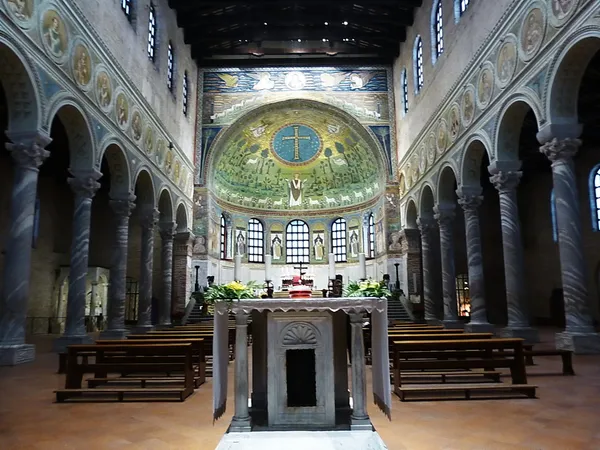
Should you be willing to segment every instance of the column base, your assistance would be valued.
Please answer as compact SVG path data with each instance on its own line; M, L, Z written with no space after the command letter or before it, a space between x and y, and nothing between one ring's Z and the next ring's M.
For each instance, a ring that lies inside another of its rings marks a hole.
M487 323L469 323L464 325L464 331L468 333L494 333L495 331L495 327L493 324Z
M100 333L99 338L99 339L116 340L124 339L129 333L130 335L130 331L125 329L123 330L106 330Z
M350 429L353 431L357 431L364 430L371 431L373 430L373 426L369 418L357 419L356 419L351 416L350 423Z
M530 327L516 327L508 326L503 328L498 332L498 336L502 337L511 338L520 338L524 339L526 344L534 344L540 342L538 330L534 328Z
M465 325L463 321L457 320L443 320L442 323L446 329L464 329Z
M155 327L152 325L140 325L142 326L137 326L130 331L135 334L144 334L150 331L154 330Z
M556 347L559 350L566 350L571 351L577 354L600 354L600 334L592 332L586 333L576 333L565 331L564 332L556 333L555 337Z
M34 361L35 357L35 345L30 344L8 345L4 345L0 344L0 366L13 366Z
M232 433L243 432L250 432L251 428L250 417L246 419L237 419L234 417L229 427L228 432L234 432Z
M54 340L52 348L53 352L58 353L63 353L67 351L67 346L71 345L86 344L92 344L94 341L89 335L73 336L64 335Z

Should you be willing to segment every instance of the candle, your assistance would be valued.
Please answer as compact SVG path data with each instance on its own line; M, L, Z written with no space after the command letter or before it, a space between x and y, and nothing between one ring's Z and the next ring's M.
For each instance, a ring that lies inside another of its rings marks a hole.
M234 280L237 281L241 281L241 260L242 256L240 254L236 254L234 260Z
M366 265L366 258L364 253L359 253L359 278L361 279L365 279L367 278Z
M329 253L329 279L335 279L336 272L335 263L335 254L333 253Z
M271 271L272 255L268 254L267 253L264 257L265 261L265 280L273 281L272 280L271 275Z

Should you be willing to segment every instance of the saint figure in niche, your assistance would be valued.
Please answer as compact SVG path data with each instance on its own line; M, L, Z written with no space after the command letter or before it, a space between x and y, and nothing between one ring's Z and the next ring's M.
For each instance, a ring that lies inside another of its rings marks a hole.
M294 178L288 181L290 194L289 195L289 206L292 207L297 206L301 206L302 202L302 191L304 187L304 181L299 178L300 174L295 172Z
M282 255L282 244L281 240L279 236L275 236L272 240L271 246L272 248L272 258L275 260L280 260Z
M350 252L353 257L357 257L359 252L359 239L358 234L356 230L351 231L350 240Z
M245 253L245 240L244 236L241 231L238 231L238 234L236 238L236 242L237 254L242 255L246 254Z
M323 260L324 256L324 245L322 237L318 234L314 240L314 244L315 260Z

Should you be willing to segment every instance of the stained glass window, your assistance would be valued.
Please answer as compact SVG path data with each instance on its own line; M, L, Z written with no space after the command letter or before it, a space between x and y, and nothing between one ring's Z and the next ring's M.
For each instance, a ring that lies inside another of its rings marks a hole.
M342 218L338 218L332 223L331 230L332 253L335 255L335 262L347 262L347 247L346 243L347 235L347 226L346 221Z
M304 221L295 219L287 225L286 232L286 263L309 263L309 227Z
M154 5L150 3L149 12L148 39L148 56L150 60L155 61L156 36L156 14Z
M169 90L172 91L173 89L173 85L174 63L174 52L173 47L171 42L169 42L168 47L168 54L167 59L168 57L167 78L167 85Z
M415 89L417 93L420 91L423 86L424 82L423 59L423 46L421 37L419 36L417 39L415 46L414 64L415 66Z
M188 99L189 95L188 80L188 76L187 71L185 71L183 77L182 85L183 109L183 113L187 118L188 112Z
M434 27L436 47L435 49L436 53L436 57L438 57L443 53L444 49L443 26L443 20L442 1L438 0L436 9L436 13Z
M257 219L253 218L248 221L247 241L248 262L260 263L264 263L264 231L263 224Z

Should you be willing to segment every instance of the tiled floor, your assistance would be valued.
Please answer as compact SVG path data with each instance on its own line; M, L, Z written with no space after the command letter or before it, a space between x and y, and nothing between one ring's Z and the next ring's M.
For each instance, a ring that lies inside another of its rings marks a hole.
M478 450L555 449L559 450L600 449L600 356L579 356L574 358L575 377L560 377L560 360L556 358L536 358L537 366L531 368L529 382L539 386L538 399L517 400L424 402L401 403L394 396L393 419L390 423L375 407L370 408L371 419L390 450L420 450L431 449ZM27 449L176 449L213 450L226 429L233 407L231 400L225 417L213 425L210 380L184 403L113 403L55 404L52 391L64 383L63 376L55 375L57 356L49 353L49 339L38 339L38 357L35 363L11 368L0 368L0 450ZM551 341L551 335L545 333L546 341ZM532 375L549 372L553 375Z

